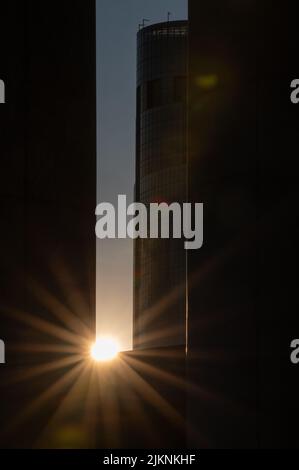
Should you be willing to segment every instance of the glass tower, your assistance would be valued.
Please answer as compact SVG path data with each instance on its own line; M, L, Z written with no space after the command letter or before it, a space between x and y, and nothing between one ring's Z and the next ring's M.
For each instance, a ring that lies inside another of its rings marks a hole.
M187 110L187 67L188 21L174 21L157 24L142 28L138 33L137 78L136 158L136 171L135 200L144 204L182 202L186 202ZM134 348L144 348L185 345L185 302L186 256L183 239L148 239L136 239L134 250Z

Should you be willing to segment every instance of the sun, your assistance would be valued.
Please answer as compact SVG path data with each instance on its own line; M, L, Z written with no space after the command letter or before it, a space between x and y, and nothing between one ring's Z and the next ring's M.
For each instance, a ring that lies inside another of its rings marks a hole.
M95 343L91 347L90 352L92 359L98 362L104 362L112 360L116 358L119 352L119 346L117 341L112 338L102 337L97 339Z

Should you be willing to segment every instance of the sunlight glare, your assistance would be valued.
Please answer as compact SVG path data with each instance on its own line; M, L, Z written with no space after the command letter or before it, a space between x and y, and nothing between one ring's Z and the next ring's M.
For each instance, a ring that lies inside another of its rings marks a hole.
M119 350L119 345L115 339L102 337L97 339L95 343L91 347L91 351L90 349L91 356L94 360L98 362L102 362L109 361L117 357Z

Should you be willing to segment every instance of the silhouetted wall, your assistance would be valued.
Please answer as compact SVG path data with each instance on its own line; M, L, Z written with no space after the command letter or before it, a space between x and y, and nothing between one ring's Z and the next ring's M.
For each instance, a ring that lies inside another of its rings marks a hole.
M7 365L0 368L0 412L2 432L8 432L8 424L20 417L29 404L69 372L69 367L55 367L46 373L30 375L34 366L52 365L66 356L63 347L72 345L79 353L84 345L84 339L93 337L95 325L95 260L94 211L96 204L96 103L95 40L95 0L64 0L44 3L36 0L23 2L1 2L2 26L0 36L0 76L6 83L6 104L0 106L1 155L0 174L1 229L0 337L5 341ZM0 446L32 446L38 434L70 385L70 381L56 390L54 396L18 426L13 426L10 433L0 439ZM29 376L10 385L20 374ZM48 344L52 345L54 352L47 349Z
M190 0L190 28L189 163L190 201L204 202L204 248L189 253L189 274L188 376L200 387L200 394L189 394L188 403L190 421L199 432L196 436L190 431L190 443L208 447L298 447L295 425L298 414L298 374L289 361L290 342L298 333L298 297L296 293L296 267L298 263L296 206L298 201L296 177L296 138L298 131L298 120L289 98L290 83L298 69L295 47L298 39L292 2L276 5L268 1L257 2L253 0L238 2L233 0L201 2Z

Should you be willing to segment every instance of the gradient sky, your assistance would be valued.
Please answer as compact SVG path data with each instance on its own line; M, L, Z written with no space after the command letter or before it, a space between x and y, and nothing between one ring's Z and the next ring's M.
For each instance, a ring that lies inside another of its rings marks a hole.
M139 23L145 18L150 20L150 24L166 20L168 11L172 13L171 20L187 19L187 0L97 0L97 76L98 96L97 100L98 124L98 202L116 202L118 194L126 194L129 202L133 201L135 163L135 114L136 92L136 35ZM112 336L118 339L123 350L131 349L132 342L133 294L133 244L131 240L97 240L97 334Z

